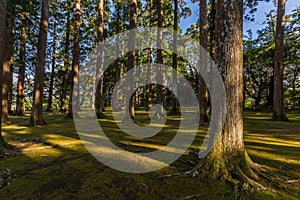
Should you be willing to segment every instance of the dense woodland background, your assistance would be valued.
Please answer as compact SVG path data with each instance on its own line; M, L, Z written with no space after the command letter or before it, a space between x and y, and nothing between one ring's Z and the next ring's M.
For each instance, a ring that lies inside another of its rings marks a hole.
M191 84L199 100L200 114L200 125L206 125L210 120L211 101L209 92L202 76L197 72L197 68L188 61L171 52L161 50L160 47L164 41L177 49L177 38L181 36L176 34L166 42L162 31L157 30L157 49L151 48L140 51L132 51L119 58L101 75L102 60L98 59L93 85L90 89L90 98L80 98L81 94L77 93L79 72L84 70L83 61L98 44L108 38L124 31L144 26L168 27L182 35L189 35L203 47L214 61L223 77L227 94L227 113L223 130L216 142L216 146L206 158L199 160L189 175L226 180L235 184L236 179L255 188L266 188L256 181L264 172L264 168L253 162L248 155L244 143L243 119L242 110L250 111L273 112L269 120L290 122L286 112L294 112L299 114L300 98L300 8L296 8L289 14L285 14L285 0L274 1L277 10L266 14L265 27L257 31L257 37L253 38L253 30L242 33L244 20L254 21L257 7L261 1L257 0L226 0L192 0L198 9L188 7L185 0L150 0L146 1L134 0L94 0L86 1L74 0L26 0L22 1L10 0L1 0L0 11L0 84L3 88L0 92L2 124L8 127L21 117L30 114L30 118L25 118L30 126L42 126L53 123L43 118L46 112L64 114L65 119L79 117L78 112L92 104L100 121L109 118L109 111L117 111L124 106L125 101L130 102L128 110L132 119L139 121L136 112L149 110L153 104L160 104L165 106L170 115L180 116L179 105L172 92L160 85L151 84L138 88L132 97L125 92L117 95L123 101L113 104L111 95L115 84L131 69L138 70L140 65L157 63L171 66L184 76ZM193 10L198 10L199 20L185 31L179 26L180 20L191 16ZM104 54L123 54L121 48L134 46L135 42L126 44L122 40L118 52L98 52L100 57ZM11 143L5 141L0 124L1 144L3 148L12 149ZM156 67L156 77L162 79L162 73L172 74ZM165 118L161 110L156 110L155 117L159 119ZM133 33L129 36L134 42L137 35ZM128 86L127 90L131 92L132 88ZM130 78L134 74L126 74Z

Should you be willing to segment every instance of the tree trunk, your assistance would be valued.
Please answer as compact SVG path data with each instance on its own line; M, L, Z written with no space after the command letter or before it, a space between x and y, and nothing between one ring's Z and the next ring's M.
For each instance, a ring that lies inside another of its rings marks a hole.
M213 58L214 58L215 50L215 39L216 41L215 35L216 37L215 32L215 30L216 26L215 28L216 16L216 0L211 0L211 4L210 17L209 26L209 30L210 38L209 36L210 53L210 57Z
M56 54L56 14L55 12L57 11L54 11L53 22L53 30L54 28L53 37L53 53L52 58L51 75L50 80L49 93L48 102L46 111L53 111L52 105L53 95L54 77L55 71L56 57L55 52Z
M163 64L162 45L163 33L161 27L162 29L163 23L163 0L159 0L157 4L158 22L157 42L157 58L156 77L157 81L156 90L156 104L162 105L156 107L157 109L156 108L154 119L163 119L164 117L163 113L164 99L164 95L163 86L157 83L163 83Z
M177 33L178 29L178 0L174 0L174 24L173 31L174 29L173 36L173 46L172 61L172 65L173 71L172 75L173 89L173 93L174 93L177 94L178 87L177 72L177 43L178 37ZM179 103L175 95L173 94L172 103L171 113L175 115L179 115L180 114L179 107Z
M199 174L200 177L209 177L214 179L218 178L236 183L232 176L237 177L242 180L256 186L258 183L254 182L251 178L258 178L252 169L255 166L248 156L244 145L243 136L243 119L242 115L243 93L243 59L242 36L243 10L243 0L219 0L217 4L216 23L216 50L215 58L219 68L224 70L226 95L227 97L226 106L227 112L225 118L225 123L223 128L215 140L215 144L210 153L202 160L198 164L195 169Z
M147 72L147 82L150 83L150 82L152 78L151 76L152 72L152 53L152 44L150 41L149 46L150 47L149 49L147 63L148 61ZM146 108L147 112L149 110L152 103L152 84L148 84L146 86ZM147 1L148 5L149 4L148 8L149 12L149 27L153 26L152 25L152 0ZM151 30L150 32L150 38L152 37Z
M2 121L5 123L10 124L11 122L8 115L9 115L9 97L11 92L10 90L12 85L12 81L11 77L13 72L11 70L11 66L13 59L13 51L14 47L13 38L14 16L14 14L12 6L11 5L7 10L6 17L6 23L4 47L5 51L4 52L3 73L2 94Z
M102 59L103 51L102 46L99 46L97 54L97 64L96 81L97 87L96 85L95 103L96 115L98 119L103 118L105 118L105 115L103 113L104 108L105 104L104 93L104 76ZM99 44L103 41L104 17L103 18L104 6L104 0L99 0L98 9L98 33L97 39Z
M34 86L34 93L33 102L30 121L30 125L34 126L37 125L45 125L46 123L43 117L43 88L44 84L45 64L46 49L47 39L48 25L50 0L42 0L42 7L41 20L39 33L38 44L36 63L36 68Z
M4 51L4 46L6 25L6 16L7 2L6 0L2 0L1 2L0 0L0 86L2 86L2 82L3 80L2 75L3 77L3 69ZM3 137L2 134L2 104L0 103L0 147L7 147L7 143L5 142ZM3 102L2 101L2 91L0 88L0 102Z
M208 66L207 59L207 55L206 55L208 39L207 30L207 7L206 0L201 0L200 3L200 11L199 15L200 17L199 21L200 37L200 45L205 51L206 52L200 51L200 66L201 70L205 75L207 72L207 64ZM200 123L209 122L208 109L208 90L205 82L201 74L199 74L198 97L198 99L200 107Z
M129 37L128 52L129 50L128 57L128 67L126 79L125 103L126 116L123 120L123 122L127 120L129 116L132 119L134 119L134 101L133 96L134 98L133 91L134 84L133 77L133 70L134 68L135 50L131 50L135 48L136 40L136 33L137 13L137 1L135 0L131 0L130 3L130 30Z
M22 18L21 38L20 41L20 51L19 55L20 59L20 63L18 73L17 93L16 110L16 115L19 116L24 116L25 114L25 70L26 66L25 62L26 58L26 41L27 37L26 32L26 25L27 27L26 20L26 12L22 12L21 16Z
M79 76L78 78L79 73L80 53L80 15L81 11L80 4L80 0L76 0L76 4L75 5L76 9L74 25L74 44L72 66L71 79L70 98L68 114L68 117L72 118L74 117L78 117L79 103L79 84Z
M64 54L64 64L62 76L61 94L60 99L61 105L60 103L60 108L59 112L62 113L66 113L67 111L67 106L66 102L67 96L67 82L68 78L69 62L69 57L70 39L70 8L69 10L70 5L70 1L68 0L67 3L68 8L67 15L67 19L66 36Z
M277 121L289 121L285 114L284 107L284 103L283 96L284 98L283 85L283 71L284 65L283 67L284 45L284 33L285 15L284 17L285 12L285 8L286 0L278 0L277 14L276 31L275 51L275 55L274 59L275 63L274 72L274 94L273 109L273 113L272 120Z

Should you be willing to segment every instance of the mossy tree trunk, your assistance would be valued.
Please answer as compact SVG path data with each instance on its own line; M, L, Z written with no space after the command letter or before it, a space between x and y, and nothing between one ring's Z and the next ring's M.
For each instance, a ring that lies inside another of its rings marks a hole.
M285 8L286 0L278 0L277 13L276 31L275 48L275 55L274 59L275 63L274 70L274 94L273 99L274 97L273 106L273 113L272 120L277 121L289 121L287 117L286 116L284 109L284 103L283 96L284 98L283 85L283 73L284 65L283 67L284 45L284 33L285 15L284 17L285 12Z
M238 179L253 185L260 185L252 180L257 178L256 173L252 170L256 168L256 166L250 159L247 154L244 144L243 135L243 119L242 115L243 103L243 59L242 36L243 10L243 0L220 0L217 2L216 23L216 48L215 61L223 72L227 99L226 104L227 112L225 118L225 123L223 128L215 140L215 144L210 153L203 159L197 165L194 172L198 172L200 177L207 177L215 179L221 179L233 182L235 183Z
M49 11L50 1L48 0L43 0L42 3L42 9L40 26L38 42L37 54L36 63L36 68L34 86L34 93L33 102L30 121L30 125L34 126L37 125L46 125L46 123L43 117L43 89L44 85L45 63L46 49L47 37L48 27Z

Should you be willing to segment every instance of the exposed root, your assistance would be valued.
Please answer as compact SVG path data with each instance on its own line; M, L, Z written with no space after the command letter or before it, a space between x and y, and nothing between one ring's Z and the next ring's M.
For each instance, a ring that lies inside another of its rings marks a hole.
M236 190L238 189L237 193L240 199L245 198L245 192L249 191L258 190L265 190L268 188L257 182L261 174L263 174L267 170L257 164L253 163L247 155L243 158L239 160L234 158L224 159L224 162L217 161L217 163L213 163L213 161L207 157L199 161L193 170L185 173L190 176L197 177L201 179L219 179L233 184Z
M266 190L266 187L265 187L257 182L250 178L239 168L238 167L239 176L244 183L248 183L255 188L262 189L262 190Z

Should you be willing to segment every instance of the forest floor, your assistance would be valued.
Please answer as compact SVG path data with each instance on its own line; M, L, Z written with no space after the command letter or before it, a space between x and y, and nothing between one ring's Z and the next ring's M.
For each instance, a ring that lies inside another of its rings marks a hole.
M13 124L4 126L4 132L5 140L15 147L18 151L5 151L0 154L0 199L125 199L129 200L144 199L222 199L300 199L300 114L291 112L287 115L293 122L270 122L271 113L263 112L244 112L245 126L245 143L248 152L253 161L268 169L268 179L262 177L259 182L268 188L266 190L241 192L235 190L233 185L225 182L214 180L200 180L195 177L173 176L184 173L192 169L197 160L194 152L201 146L203 137L208 127L200 125L196 139L188 151L175 162L169 166L157 171L143 174L129 174L112 169L104 165L96 159L87 151L79 138L72 119L64 119L65 115L54 112L49 112L44 115L48 125L43 127L28 127L29 114L23 117L11 117ZM117 129L110 113L106 113L107 118L100 122L101 126L111 141L123 148L135 152L145 152L167 144L174 136L178 121L176 117L168 116L167 125L158 135L143 141L137 140ZM145 114L141 111L137 113L137 118L145 122Z

